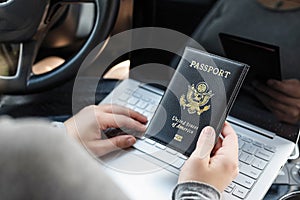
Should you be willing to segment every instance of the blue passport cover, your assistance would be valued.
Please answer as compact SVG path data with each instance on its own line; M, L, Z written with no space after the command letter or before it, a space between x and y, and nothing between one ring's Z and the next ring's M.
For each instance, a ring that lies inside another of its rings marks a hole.
M232 106L249 68L246 64L241 63L195 49L187 47L179 64L157 109L147 129L145 136L176 150L185 155L189 156L194 150L200 133L203 128L208 125L213 127L218 135L222 128L225 120Z

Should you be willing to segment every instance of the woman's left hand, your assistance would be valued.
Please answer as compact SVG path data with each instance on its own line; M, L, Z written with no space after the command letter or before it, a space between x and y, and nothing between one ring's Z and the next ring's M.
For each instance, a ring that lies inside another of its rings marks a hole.
M66 127L68 133L78 141L82 143L86 147L97 156L101 156L116 150L120 149L127 148L133 145L136 141L135 137L131 135L121 135L117 136L107 139L108 138L102 139L102 131L103 131L109 128L117 128L135 131L136 132L145 132L146 128L145 123L147 122L147 118L139 113L127 108L121 106L115 105L102 105L96 106L94 105L83 108L80 112L69 119L64 123Z

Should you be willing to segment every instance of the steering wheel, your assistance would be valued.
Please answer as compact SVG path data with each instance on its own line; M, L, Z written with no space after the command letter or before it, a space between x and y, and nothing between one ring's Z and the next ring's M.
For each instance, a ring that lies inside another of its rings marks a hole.
M113 26L116 19L119 7L119 0L32 0L0 0L0 44L18 44L18 62L15 75L9 76L0 76L0 93L30 93L49 88L75 76L83 60L92 49L98 44L107 38ZM42 42L51 27L68 5L77 3L93 3L95 8L95 14L93 27L89 36L84 44L79 51L75 55L60 66L49 72L39 75L34 75L32 71L32 67Z

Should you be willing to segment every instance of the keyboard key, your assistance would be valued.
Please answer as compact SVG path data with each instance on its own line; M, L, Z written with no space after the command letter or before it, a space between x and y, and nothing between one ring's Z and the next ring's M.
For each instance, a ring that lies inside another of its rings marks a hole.
M238 151L238 157L240 158L242 151Z
M232 182L231 182L228 187L230 188L234 188L236 184Z
M175 168L179 168L182 166L178 167L180 165L180 163L178 164L175 162L180 159L175 155L173 155L163 150L158 150L160 151L157 151L151 154L151 156L152 156L159 159L160 160L168 164L175 164L173 165L178 166Z
M243 145L242 150L250 154L254 154L257 149L257 148L252 145L253 144L247 143Z
M154 114L146 111L145 110L142 114L146 116L148 120L149 121L152 117L153 115Z
M146 111L151 112L149 113L154 113L157 107L158 106L152 105L148 105L146 109Z
M130 97L127 101L129 104L134 105L140 100L134 97Z
M247 164L250 164L253 160L254 158L255 157L247 153L243 152L242 151L239 157L239 159L242 163L243 162Z
M267 145L266 144L265 149L273 153L277 152L276 151L276 147L275 146L271 146Z
M168 148L165 150L171 154L176 155L177 153L178 152L170 148Z
M261 172L261 170L255 168L250 165L245 164L241 162L239 164L239 169L240 173L244 174L253 178L256 179L258 178Z
M249 189L252 187L255 181L255 180L245 175L240 173L234 180L234 182L239 184Z
M141 140L139 140L132 146L135 148L140 150L141 151L151 155L152 154L158 151L159 151L159 149L153 145L152 145Z
M243 136L242 137L241 139L246 142L251 143L253 142L253 140L247 137Z
M154 145L156 142L150 139L146 138L145 141L146 142L152 145Z
M124 93L122 94L121 95L118 99L122 101L126 101L125 102L129 99L130 96L127 94Z
M146 102L150 102L152 100L150 98L146 97L145 98L143 95L142 100Z
M174 162L170 163L172 166L178 169L180 169L183 165L185 162L185 160L178 157L178 159Z
M161 144L157 143L156 144L155 146L163 150L167 149L165 148L167 147Z
M263 159L267 161L269 161L271 158L273 154L274 153L272 153L268 151L263 149L259 149L256 153L255 156Z
M160 103L161 98L153 98L152 100L151 98L151 103L156 106Z
M141 98L142 96L140 93L136 92L135 93L134 91L133 96L137 98Z
M229 184L225 190L225 192L229 192L227 193L233 192L231 191L235 188L236 184L232 182L231 181L230 186Z
M185 161L185 160L177 156L177 152L173 150L172 151L176 152L176 154L172 154L167 151L160 148L160 147L164 145L158 146L161 145L155 142L154 141L155 145L149 143L147 143L152 141L147 138L143 140L145 141L139 140L132 146L135 148L150 155L151 156L156 158L166 163L171 165L176 168L179 169L181 168Z
M255 158L252 164L252 166L258 169L262 169L260 170L264 169L267 164L267 162L262 160L263 159Z
M182 159L187 160L187 156L183 155L179 153L178 156L179 157Z
M136 106L142 109L145 109L148 105L149 104L143 101L139 101Z
M224 191L228 193L232 192L233 188L227 187L226 187Z
M254 145L258 147L263 148L265 146L261 143L256 141L254 141L253 144Z
M234 190L233 195L243 199L244 198L245 198L249 190L241 186L237 185L235 189Z
M114 103L121 106L127 107L127 106L126 102L125 102L118 100L115 102Z
M240 139L238 141L239 150L240 149L244 146L245 142Z
M134 110L135 108L135 106L133 105L128 105L127 103L126 107L131 109Z
M125 93L130 95L131 96L133 92L133 90L131 89L126 89Z
M135 107L134 110L135 111L142 114L143 112L143 110L139 108Z

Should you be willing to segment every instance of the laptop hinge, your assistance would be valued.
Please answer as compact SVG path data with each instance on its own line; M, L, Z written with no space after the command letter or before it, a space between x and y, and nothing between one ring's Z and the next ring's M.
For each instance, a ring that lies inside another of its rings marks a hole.
M161 90L155 87L145 84L141 84L138 86L144 89L152 92L161 96L164 94L164 91Z
M276 134L260 128L243 121L235 118L231 116L229 116L227 117L227 121L229 121L231 123L244 128L251 131L255 132L261 135L263 135L271 139L275 139L273 138L277 135Z

